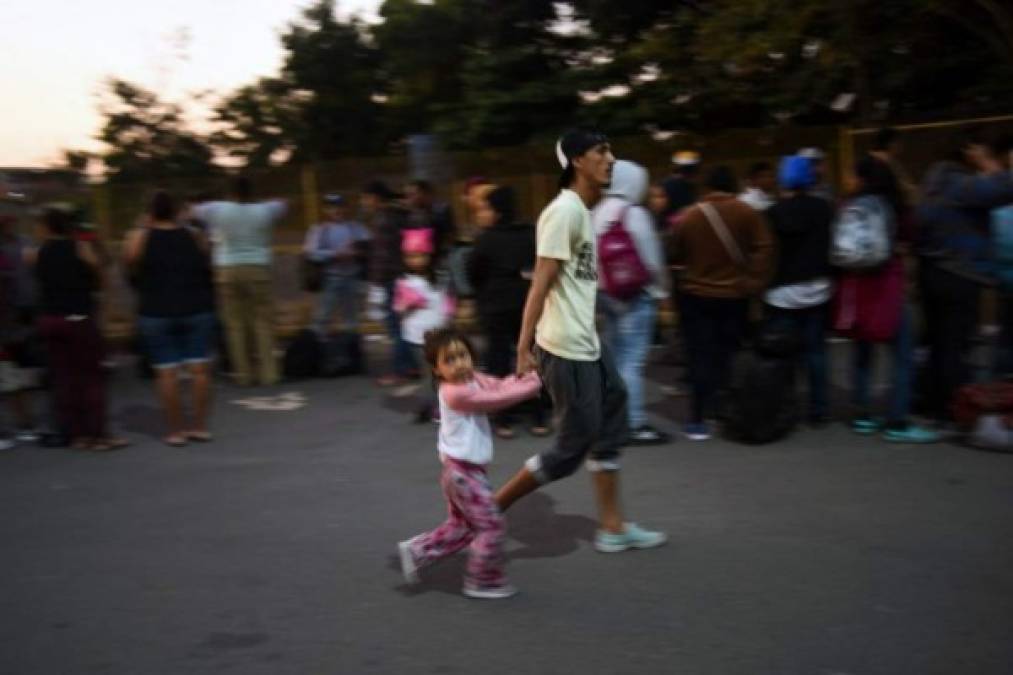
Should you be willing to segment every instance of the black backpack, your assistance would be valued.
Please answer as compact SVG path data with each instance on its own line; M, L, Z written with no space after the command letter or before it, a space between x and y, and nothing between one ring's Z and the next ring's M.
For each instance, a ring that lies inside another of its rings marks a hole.
M350 332L340 332L328 336L322 344L320 375L326 377L334 377L359 374L365 371L360 337L358 333Z
M304 329L298 333L288 346L285 352L283 363L283 372L285 377L289 379L297 379L315 377L320 374L323 351L321 343L316 332L310 329Z
M749 444L765 444L784 438L793 430L798 420L798 403L795 385L795 359L799 346L797 336L789 330L766 328L754 340L753 351L738 353L732 365L730 385L721 407L722 428L729 439Z

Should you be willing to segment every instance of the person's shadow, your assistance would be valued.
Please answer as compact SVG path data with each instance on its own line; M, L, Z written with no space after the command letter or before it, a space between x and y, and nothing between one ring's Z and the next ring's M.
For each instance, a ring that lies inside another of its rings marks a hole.
M521 500L507 512L507 561L526 559L563 557L578 551L581 541L591 543L597 526L596 521L585 516L570 514L559 514L555 512L556 500L541 492L535 492ZM433 591L459 595L465 570L467 547L459 553L420 571L421 582L411 585L403 583L395 587L397 591L409 597ZM388 562L388 568L400 574L400 564L396 555L391 555ZM514 541L522 545L519 549L511 550Z

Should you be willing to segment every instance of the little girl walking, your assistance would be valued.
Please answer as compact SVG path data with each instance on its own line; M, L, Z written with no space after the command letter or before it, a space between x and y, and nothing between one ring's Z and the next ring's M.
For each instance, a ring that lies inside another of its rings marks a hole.
M437 379L441 421L438 442L439 457L443 465L441 484L448 506L449 515L446 521L436 529L398 543L401 568L406 580L412 583L418 581L418 569L452 554L471 544L463 590L465 596L482 599L497 599L511 597L517 591L507 583L503 569L504 518L496 503L486 472L493 453L492 436L487 414L510 407L539 393L542 384L535 373L498 379L474 371L474 351L468 339L454 329L437 329L425 334L424 354L429 368Z
M426 365L423 353L424 336L427 331L441 327L447 324L454 310L452 299L437 281L433 261L433 229L409 229L402 232L402 249L405 271L396 282L394 290L393 309L401 318L401 329L403 338L411 347L418 366L422 375L422 406L417 413L416 421L421 423L428 422L434 415L432 369Z

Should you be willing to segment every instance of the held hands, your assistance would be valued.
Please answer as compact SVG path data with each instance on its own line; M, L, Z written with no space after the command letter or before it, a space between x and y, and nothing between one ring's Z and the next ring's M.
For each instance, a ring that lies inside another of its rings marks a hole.
M521 377L536 370L536 364L533 352L530 347L524 348L518 347L517 352L517 359L516 374Z

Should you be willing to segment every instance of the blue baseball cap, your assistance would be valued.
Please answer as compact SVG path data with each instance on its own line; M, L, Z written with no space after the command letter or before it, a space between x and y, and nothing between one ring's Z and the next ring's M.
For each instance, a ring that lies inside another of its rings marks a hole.
M811 159L800 155L793 155L782 158L779 169L779 182L783 189L792 190L806 189L811 187L817 182Z

